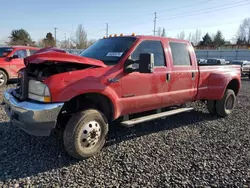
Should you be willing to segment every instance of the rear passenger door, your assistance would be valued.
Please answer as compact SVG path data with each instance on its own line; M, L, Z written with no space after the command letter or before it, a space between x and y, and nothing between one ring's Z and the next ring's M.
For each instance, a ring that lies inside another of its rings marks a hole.
M196 61L194 49L190 47L188 43L173 40L171 41L170 39L169 43L170 55L171 63L170 84L168 88L169 88L169 102L174 105L174 104L178 104L194 100L197 93L198 77L199 77L198 73L198 69Z

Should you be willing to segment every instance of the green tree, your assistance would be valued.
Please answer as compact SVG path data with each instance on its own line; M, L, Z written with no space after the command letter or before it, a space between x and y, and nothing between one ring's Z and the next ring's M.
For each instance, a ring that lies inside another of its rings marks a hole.
M43 43L45 47L50 47L55 46L55 40L52 34L52 32L51 34L50 32L46 34L46 37L42 40L42 44Z
M218 30L214 37L213 42L214 44L219 46L225 44L225 39L224 39L221 31L219 30Z
M32 41L30 34L25 30L23 29L19 29L17 30L13 30L11 31L10 42L9 41L8 45L23 45L27 46L28 45L33 46L35 45L35 41Z
M213 43L212 39L208 33L207 33L202 37L202 41L200 41L199 45L203 45L201 46L212 44Z

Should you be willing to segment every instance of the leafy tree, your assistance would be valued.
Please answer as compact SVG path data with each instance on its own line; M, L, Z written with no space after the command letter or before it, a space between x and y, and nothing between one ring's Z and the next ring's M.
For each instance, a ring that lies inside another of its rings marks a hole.
M204 47L204 45L208 45L213 43L212 39L208 33L207 33L202 37L202 41L200 41L199 45L203 45Z
M24 46L29 45L33 46L35 45L35 41L32 41L30 34L25 30L23 29L20 29L16 30L12 30L11 33L10 40L8 44L9 45L26 45Z
M214 44L219 46L225 44L225 39L224 39L221 31L219 30L218 30L214 37L213 42Z
M42 44L43 43L45 47L50 47L55 46L55 40L52 34L52 32L51 34L50 32L46 34L46 37L42 40Z

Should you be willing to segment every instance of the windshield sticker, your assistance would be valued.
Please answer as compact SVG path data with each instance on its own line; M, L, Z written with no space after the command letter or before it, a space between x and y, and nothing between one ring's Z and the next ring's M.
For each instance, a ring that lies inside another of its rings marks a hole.
M109 52L106 56L120 57L122 56L123 52Z

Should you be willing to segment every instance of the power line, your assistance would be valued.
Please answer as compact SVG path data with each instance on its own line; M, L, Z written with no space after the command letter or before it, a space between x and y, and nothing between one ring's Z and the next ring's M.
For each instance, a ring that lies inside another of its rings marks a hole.
M189 14L189 13L182 14L171 17L167 19L161 19L164 20L171 20L177 18L189 16L198 15L211 12L215 12L221 10L228 9L241 6L245 5L250 4L250 2L244 4L236 5L239 3L246 2L245 0L241 1L243 0L239 1L232 4L237 4L233 6L229 6L228 4L226 5L212 7L208 9L203 9L199 11ZM228 6L230 7L227 7Z
M179 10L180 9L189 7L194 6L201 4L202 4L213 1L215 0L205 0L200 2L189 4L190 5L180 6L175 8L163 10L157 11L158 12L166 12L166 11L170 12L175 10ZM109 24L120 22L125 21L127 20L115 20L117 21L109 22ZM99 29L101 30L94 30L95 32L93 33L99 33L104 31L104 29ZM145 16L148 16L152 13L148 13L142 16L141 17L145 18ZM138 16L136 19L132 18L134 19L132 20L138 20Z
M219 6L215 7L212 7L207 9L203 9L199 11L189 14L190 13L186 14L181 14L165 19L163 19L160 21L165 20L163 21L167 20L170 20L178 18L181 18L185 16L185 17L188 16L192 16L206 13L211 12L215 12L220 10L233 8L236 7L243 6L249 4L250 4L250 3L246 3L244 4L236 5L229 7L228 6L227 8L228 4L226 5ZM138 24L132 25L124 25L120 26L121 28L128 27L136 26L141 25L145 23L148 23L148 21L144 21L146 22L142 22ZM232 4L236 4L242 2L247 2L244 0L245 1L241 1L243 0L239 1ZM220 9L217 9L216 8L219 8L217 7L221 7ZM212 9L211 11L208 10ZM224 8L223 7L227 7L226 8ZM213 10L215 9L216 9L217 10Z
M158 13L161 12L165 12L168 11L166 12L177 10L184 8L195 6L198 6L196 5L201 4L213 1L215 0L206 0L204 1L200 1L202 2L195 3L180 7L176 8L161 10L162 11L157 11Z

